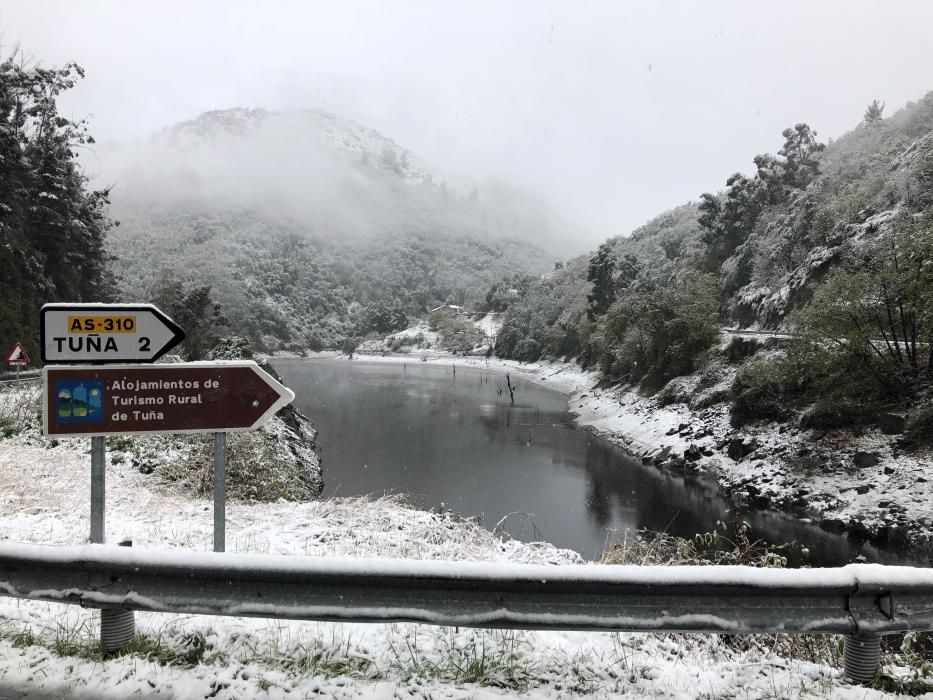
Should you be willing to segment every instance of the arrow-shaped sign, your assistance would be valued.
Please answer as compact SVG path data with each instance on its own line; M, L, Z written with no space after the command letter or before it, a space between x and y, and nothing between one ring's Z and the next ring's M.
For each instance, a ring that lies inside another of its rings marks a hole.
M184 331L159 309L149 304L56 304L45 304L41 309L42 360L47 363L84 363L95 364L129 362L153 362L184 339Z
M140 433L182 433L227 432L253 430L294 399L294 393L282 385L251 360L147 365L44 367L44 390L43 430L46 435L83 435L87 436Z

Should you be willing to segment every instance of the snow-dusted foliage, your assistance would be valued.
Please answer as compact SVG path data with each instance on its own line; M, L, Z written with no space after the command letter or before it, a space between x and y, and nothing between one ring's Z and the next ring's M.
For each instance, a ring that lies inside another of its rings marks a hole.
M397 330L439 303L475 303L493 282L510 273L540 275L550 267L549 256L537 246L560 244L562 231L546 205L501 185L445 181L413 154L381 134L345 118L320 110L285 112L235 109L210 112L160 132L145 143L99 148L106 181L115 181L112 213L122 223L109 239L109 250L116 255L124 300L152 300L165 274L172 274L186 286L210 285L234 333L247 334L264 350L338 348L346 338Z

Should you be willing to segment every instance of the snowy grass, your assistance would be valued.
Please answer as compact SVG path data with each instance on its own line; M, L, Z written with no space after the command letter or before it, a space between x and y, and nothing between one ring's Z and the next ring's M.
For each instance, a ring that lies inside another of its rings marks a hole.
M154 683L164 693L194 686L207 689L202 696L235 697L268 693L302 697L309 691L320 695L367 694L387 685L404 697L440 692L450 697L490 697L515 693L560 697L584 694L605 697L632 695L656 697L816 697L846 692L836 672L822 665L781 657L776 650L750 640L744 651L716 636L559 633L464 629L401 624L368 626L330 623L303 623L137 614L141 634L137 643L118 654L106 658L96 645L94 612L69 609L64 618L37 629L12 622L0 623L0 652L8 662L27 658L33 672L51 676L50 671L64 665L71 672L65 679L71 690L108 690L119 697ZM902 691L908 683L924 687L903 670L886 681L891 690ZM860 697L883 697L883 693L860 689Z
M231 498L256 501L305 500L317 497L322 489L320 462L311 445L316 435L308 423L299 422L295 431L277 416L256 431L229 434L227 438L226 461L228 493ZM145 474L153 474L164 482L176 483L183 491L192 491L198 495L211 495L213 484L213 466L212 437L208 435L181 435L155 434L145 435L111 436L107 438L108 460L111 464L126 464ZM42 387L38 381L0 388L0 447L4 440L11 440L13 445L26 445L46 448L87 449L87 438L51 438L43 436L41 421Z
M538 699L584 695L596 697L886 697L892 692L923 691L930 673L922 653L889 650L886 680L876 689L853 688L840 680L837 637L787 636L745 638L710 635L660 635L516 631L434 627L409 624L347 624L137 613L139 641L123 653L106 659L97 646L98 613L81 607L0 598L0 698L7 689L27 688L40 694L93 698L159 695L163 697L404 697L501 698L521 694ZM391 557L560 564L581 562L578 554L546 544L503 539L456 513L417 511L401 496L376 496L300 502L232 502L228 503L228 551L343 557ZM0 537L16 541L71 544L86 542L89 462L86 440L63 440L55 447L26 430L0 442ZM189 486L162 483L125 460L108 466L107 541L131 537L136 546L211 550L211 503ZM0 398L1 410L22 412L29 399ZM652 558L661 559L660 546L649 544ZM625 557L646 557L632 548Z

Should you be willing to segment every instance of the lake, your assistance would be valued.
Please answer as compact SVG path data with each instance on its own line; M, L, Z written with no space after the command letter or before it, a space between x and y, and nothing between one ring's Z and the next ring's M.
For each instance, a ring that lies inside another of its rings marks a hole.
M479 516L487 528L501 527L512 536L525 540L545 540L575 550L588 559L598 558L605 545L644 528L689 537L716 529L718 519L731 518L729 504L709 478L685 476L645 466L609 442L575 426L564 395L513 374L511 378L516 387L514 406L510 400L504 373L497 370L420 362L416 358L408 362L348 361L344 359L277 359L273 365L296 394L296 406L311 419L319 431L318 445L324 467L325 495L350 496L388 492L410 494L419 507L448 509L469 516ZM776 543L799 541L811 551L807 561L815 565L841 565L861 554L873 562L908 563L903 557L865 545L860 546L782 513L751 511L742 516L751 524L753 537Z

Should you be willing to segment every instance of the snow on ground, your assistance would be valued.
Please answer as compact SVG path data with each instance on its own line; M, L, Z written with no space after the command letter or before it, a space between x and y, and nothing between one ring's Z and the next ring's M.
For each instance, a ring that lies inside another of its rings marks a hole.
M604 698L625 695L672 698L744 696L881 698L883 693L847 686L829 666L784 659L768 649L733 650L716 637L662 636L451 629L407 624L377 625L321 623L137 613L137 625L143 641L139 652L102 661L94 650L97 625L94 611L74 607L0 598L0 697L127 697L250 697L503 698L519 694L536 699L586 694ZM334 499L310 503L228 504L228 549L289 555L380 556L544 563L578 562L577 555L545 544L502 542L469 521L407 508L396 499ZM82 543L87 529L89 458L80 441L66 441L52 450L11 441L0 442L0 493L4 494L0 530L9 540L51 543ZM121 464L108 467L107 533L109 542L130 535L137 546L209 550L212 510L207 500L191 498Z
M415 326L401 330L384 338L373 339L362 342L357 349L357 353L368 354L383 354L397 352L406 352L417 353L430 351L437 352L441 345L439 332L432 331L426 321L421 321Z
M489 312L480 319L475 321L474 325L485 334L487 338L494 339L496 338L502 325L499 319L499 314L495 312Z
M933 545L933 453L906 454L898 449L895 439L873 429L856 436L847 431L829 432L814 443L809 434L775 424L733 429L725 403L694 411L682 402L663 406L657 397L645 397L625 385L598 389L599 376L572 363L549 361L525 363L497 358L466 357L434 352L420 356L429 363L475 366L512 373L565 393L578 424L627 449L635 456L659 465L709 474L725 490L756 505L793 512L833 532L846 532L882 545L911 548L915 553L925 555ZM363 356L355 360L383 362L413 362L415 356ZM732 374L726 373L723 381L705 390L707 394L729 388ZM691 446L699 451L694 462L683 457ZM729 456L732 441L740 443L737 455ZM686 385L697 380L695 376L678 380Z
M343 624L137 613L141 642L136 652L103 661L96 650L97 612L77 607L0 598L0 697L221 697L502 698L506 697L557 698L584 694L596 697L792 697L887 698L881 691L849 686L830 666L787 658L772 644L737 647L716 636L693 636L454 629L407 624ZM321 500L307 503L227 503L227 551L348 557L391 557L559 564L580 562L577 554L545 544L502 541L473 522L454 515L414 510L396 497ZM50 449L24 434L0 440L0 537L10 541L70 545L87 541L89 503L88 440L67 439ZM133 538L134 547L210 551L212 527L212 503L138 472L128 462L107 465L107 541ZM595 378L573 365L546 363L523 365L507 361L433 356L431 361L496 367L573 394L582 419L602 431L624 427L646 442L683 418L681 409L671 408L635 419L644 409L638 398L591 390ZM911 669L895 668L887 671L906 678ZM413 361L409 358L372 358L381 361Z

